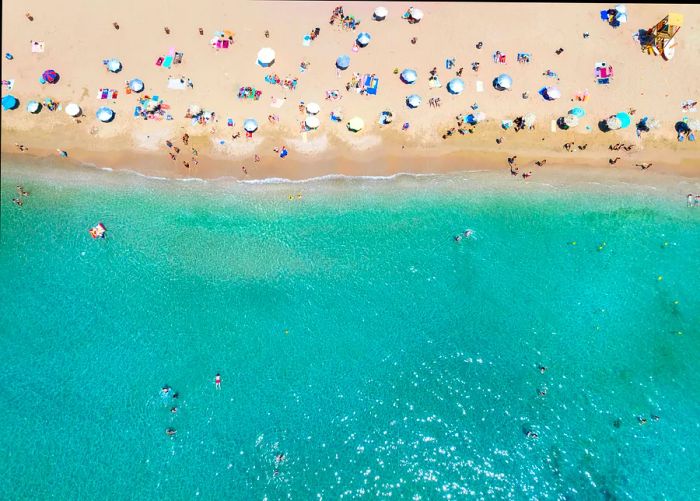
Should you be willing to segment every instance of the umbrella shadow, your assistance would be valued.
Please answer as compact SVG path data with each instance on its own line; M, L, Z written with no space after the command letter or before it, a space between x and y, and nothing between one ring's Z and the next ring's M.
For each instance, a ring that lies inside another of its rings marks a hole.
M607 121L605 120L600 120L598 123L598 127L601 132L608 132L611 130L607 125Z
M682 121L678 121L674 126L675 131L679 134L686 133L690 131L689 127L686 123Z

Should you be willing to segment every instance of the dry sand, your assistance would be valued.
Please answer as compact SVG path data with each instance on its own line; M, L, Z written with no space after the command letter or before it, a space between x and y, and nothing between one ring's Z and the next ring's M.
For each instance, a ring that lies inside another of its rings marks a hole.
M386 3L390 16L382 22L372 21L372 11L382 3L345 3L344 10L362 20L355 32L328 25L335 2L206 2L165 1L104 3L71 0L59 7L45 0L3 3L3 53L11 52L15 59L2 61L3 79L15 79L13 93L21 102L19 109L2 113L2 153L16 152L15 143L27 145L29 155L55 155L57 147L68 151L70 160L175 177L277 177L297 179L335 173L354 175L388 175L398 172L435 172L487 168L507 169L506 157L516 154L522 172L536 159L549 159L545 169L593 166L644 175L634 164L653 161L655 170L697 178L700 154L696 143L677 143L672 125L686 116L693 118L699 114L682 112L681 101L699 98L700 58L700 5L628 5L629 22L616 30L600 20L599 11L615 4L511 4L415 3L426 14L420 23L411 25L400 17L409 4ZM652 26L671 10L686 16L673 61L643 54L632 37L638 29ZM132 117L138 95L125 93L125 79L140 78L147 84L144 94L157 95L170 105L173 121L146 121ZM660 119L663 128L636 138L634 127L604 134L597 129L599 119L635 108L634 120L646 115ZM78 124L62 111L25 112L27 101L50 97L62 103L77 102L86 114ZM474 134L441 137L475 101L490 120L477 126ZM344 88L354 72L375 73L380 79L378 96L363 96ZM588 112L576 129L550 131L550 123L578 104ZM306 115L298 110L299 101L319 103L320 130L300 133L300 125ZM538 120L535 131L501 130L500 122L528 112L536 113ZM215 112L219 122L192 126L184 114L191 103ZM594 62L604 60L615 68L615 77L608 87L594 83ZM235 31L233 47L217 51L208 43L216 30ZM299 77L296 91L265 83L265 74ZM185 54L182 63L165 69L154 63L172 47ZM447 92L446 84L462 66L465 91L456 97ZM270 46L278 54L271 69L256 65L257 51ZM499 92L490 84L499 73L508 73L514 80L512 91ZM557 84L563 98L548 103L536 93L542 86ZM419 76L416 85L403 85L393 68L414 68ZM116 111L115 121L104 125L95 118L95 110L106 103ZM191 78L194 89L168 90L168 76ZM237 99L240 86L251 86L263 91L259 101ZM47 67L56 70L62 78L56 85L41 85L38 78ZM256 118L261 128L248 140L240 128L245 118ZM358 32L371 32L371 44L355 53L351 49ZM116 101L100 101L95 97L100 86L120 90ZM367 127L354 135L344 125L353 116L362 116ZM334 62L341 53L351 56L351 66L338 77ZM108 72L101 61L114 57L120 59L124 68L117 74ZM179 139L186 131L199 154L199 165L193 165L191 151ZM423 96L423 106L411 111L403 102L412 92ZM376 124L380 111L392 110L395 122L384 127ZM636 145L631 153L608 151L608 145L620 142ZM435 66L443 87L430 90L427 76ZM167 155L166 138L182 149L175 163ZM319 26L321 35L307 47L302 46L303 36ZM586 103L572 103L574 93L588 88L591 95ZM507 54L508 64L494 64L491 56L496 49ZM585 151L565 152L563 143L589 144ZM31 53L30 40L45 41L44 53ZM531 64L517 64L516 52L531 52ZM325 101L325 90L340 89L341 100ZM341 110L345 120L339 124L328 119L331 110ZM272 147L286 145L291 154L280 160ZM427 104L430 97L440 97L442 106L434 109ZM548 68L559 74L560 82L542 75ZM456 58L456 68L445 69L445 58ZM271 107L272 99L287 97L280 108ZM281 117L278 126L268 123L270 113ZM608 167L608 157L623 157L614 167ZM305 73L299 70L301 60L311 63ZM476 80L484 82L484 92L476 93ZM480 61L479 73L471 71L471 62ZM228 117L235 119L235 127L226 127ZM411 128L401 132L401 123L408 121Z

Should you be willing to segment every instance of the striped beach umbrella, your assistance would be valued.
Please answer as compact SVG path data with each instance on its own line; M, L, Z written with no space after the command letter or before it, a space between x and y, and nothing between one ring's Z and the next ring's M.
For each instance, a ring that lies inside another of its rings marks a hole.
M369 33L365 32L360 32L356 40L358 45L362 47L364 47L368 45L371 39L371 35Z
M494 81L494 87L498 90L508 90L512 88L512 79L509 75L505 74L500 74Z
M275 62L276 52L271 48L262 48L258 53L257 58L257 62L260 66L265 67L269 67Z
M115 114L113 110L107 107L101 107L97 110L96 115L96 117L102 122L109 122L113 119Z
M81 114L81 110L80 106L75 103L70 102L67 106L66 105L65 111L69 116L75 117Z
M364 122L362 118L358 117L354 117L347 123L347 127L350 131L354 132L358 132L364 128Z
M350 57L347 55L342 55L337 58L336 63L336 67L342 70L344 70L348 68L350 63Z
M122 70L122 63L117 59L111 59L106 64L107 68L110 72L117 73Z
M42 75L42 79L48 83L53 84L57 82L59 78L59 76L57 72L52 69L49 69L44 71Z
M17 108L19 104L19 102L14 96L10 95L7 95L2 98L2 109L5 110L13 110Z
M247 132L251 133L255 132L258 128L258 124L256 120L251 118L247 118L243 123L243 127Z
M320 125L320 121L318 117L316 116L308 116L305 120L305 125L310 129L317 129Z
M422 101L420 97L420 96L414 94L412 95L411 95L406 98L406 102L407 106L413 109L419 107Z
M416 82L417 80L417 73L415 70L406 68L402 71L400 75L400 79L405 83L408 84L412 84Z
M376 21L380 21L385 19L388 15L388 11L385 7L381 6L379 7L378 7L374 10L373 17Z
M38 113L41 109L42 105L38 102L33 100L28 103L27 107L27 111L33 114L34 114Z
M454 78L448 82L447 87L448 92L452 94L457 95L462 93L464 89L464 81L458 78Z
M131 90L138 93L144 90L144 83L142 80L138 79L133 79L129 82L129 86Z

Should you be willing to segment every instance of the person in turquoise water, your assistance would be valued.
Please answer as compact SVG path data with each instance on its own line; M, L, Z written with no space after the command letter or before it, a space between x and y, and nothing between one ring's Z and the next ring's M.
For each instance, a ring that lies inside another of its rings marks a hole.
M216 389L220 390L221 388L221 377L219 373L217 373L215 377L215 385Z

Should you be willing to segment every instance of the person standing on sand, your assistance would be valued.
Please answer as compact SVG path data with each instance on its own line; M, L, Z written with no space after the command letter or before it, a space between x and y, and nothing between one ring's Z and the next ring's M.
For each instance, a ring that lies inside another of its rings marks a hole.
M612 165L616 164L619 159L620 161L621 157L617 157L614 159L609 159L609 164Z
M26 13L25 15L26 17L29 21L33 21L34 19L34 18L30 13Z
M164 27L164 29L165 33L169 35L170 34L170 30L169 27L165 26L167 27Z
M649 169L652 165L651 161L650 163L644 164L634 164L639 167L643 170L645 170Z
M517 158L517 155L511 157L509 157L508 160L509 165L513 166L514 165Z
M540 167L545 165L546 161L546 159L544 159L540 161L536 161L535 164Z

